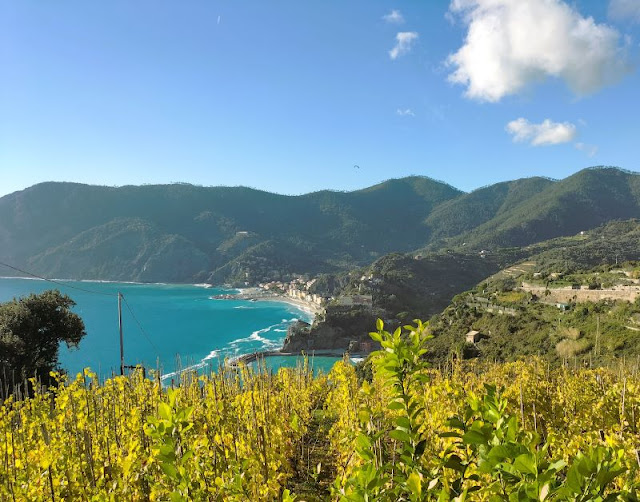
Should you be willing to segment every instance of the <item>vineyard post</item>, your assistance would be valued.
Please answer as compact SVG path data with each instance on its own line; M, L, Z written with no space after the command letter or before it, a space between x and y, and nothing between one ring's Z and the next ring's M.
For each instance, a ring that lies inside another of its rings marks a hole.
M119 331L120 353L120 374L124 376L124 350L123 339L122 316L122 310L121 305L122 295L119 291L117 294L118 300L118 313Z
M625 419L625 406L626 386L626 375L623 381L623 387L621 399L621 409L620 426L620 430L621 438L623 435Z
M522 373L520 376L520 402L521 422L522 426L524 426L525 421L524 410L523 393L522 380Z

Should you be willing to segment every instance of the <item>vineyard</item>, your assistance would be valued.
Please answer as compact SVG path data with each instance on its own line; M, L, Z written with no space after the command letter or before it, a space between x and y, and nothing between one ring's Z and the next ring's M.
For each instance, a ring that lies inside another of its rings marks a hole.
M380 322L373 336L385 349L372 357L370 372L359 373L347 362L338 362L329 374L314 376L309 363L274 373L263 369L223 369L209 375L183 374L180 384L168 389L137 372L100 383L89 370L69 380L57 374L58 387L44 390L33 380L28 396L13 395L0 406L0 501L209 501L333 500L337 501L396 500L637 500L640 456L640 373L622 363L616 368L551 367L541 360L501 364L452 363L448 369L430 369L421 357L429 347L428 327L420 323L389 334Z

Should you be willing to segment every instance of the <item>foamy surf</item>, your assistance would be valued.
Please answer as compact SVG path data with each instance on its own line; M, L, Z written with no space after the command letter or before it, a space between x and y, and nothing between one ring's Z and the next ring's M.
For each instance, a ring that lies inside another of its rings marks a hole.
M213 350L201 361L205 361L220 357L220 352L217 350Z
M228 343L222 348L213 350L198 363L188 366L180 370L161 375L162 381L178 376L182 373L186 372L199 370L207 366L212 359L219 359L230 358L234 359L248 353L270 350L276 350L282 346L283 338L281 334L287 332L286 326L298 318L287 319L283 318L281 322L253 331L249 336L237 338ZM275 338L270 338L266 335L270 333L276 333L280 335ZM257 346L248 349L247 346L252 344Z

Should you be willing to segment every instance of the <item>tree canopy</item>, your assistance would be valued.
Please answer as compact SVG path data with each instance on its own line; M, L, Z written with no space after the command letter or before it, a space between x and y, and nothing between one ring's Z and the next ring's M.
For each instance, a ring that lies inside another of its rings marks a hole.
M68 347L76 346L86 334L84 323L80 317L70 310L76 304L71 298L57 290L49 290L39 294L33 294L0 304L0 372L0 378L17 383L34 376L44 381L48 381L50 372L58 368L58 350L61 342L65 342Z

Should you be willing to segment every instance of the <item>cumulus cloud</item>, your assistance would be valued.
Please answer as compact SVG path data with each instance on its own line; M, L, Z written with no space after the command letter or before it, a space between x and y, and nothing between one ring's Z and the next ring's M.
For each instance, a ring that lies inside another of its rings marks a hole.
M393 9L390 13L383 16L382 19L388 23L393 24L400 24L404 23L405 20L403 16L399 10L398 10Z
M399 108L396 110L396 114L400 116L410 116L414 117L415 115L415 113L409 108L403 109Z
M577 95L585 95L620 80L630 69L620 35L614 28L603 24L598 24L590 17L583 17L575 8L560 0L452 0L449 9L451 14L460 17L468 29L464 45L446 60L453 71L449 76L450 82L466 85L466 97L483 101L496 102L508 95L516 94L530 85L550 77L561 78Z
M592 157L595 156L598 150L598 146L589 144L587 144L580 142L578 142L574 144L575 148L586 153L588 157Z
M622 21L629 20L640 23L640 0L611 0L609 4L608 14L611 19Z
M396 58L407 53L411 50L414 42L419 36L417 32L399 32L396 36L396 45L389 51L389 55L392 60L398 59Z
M547 119L539 124L532 123L523 118L519 118L508 123L506 127L507 132L511 134L514 142L528 142L534 146L550 145L564 143L572 141L576 137L577 131L576 126L568 122L558 123Z

